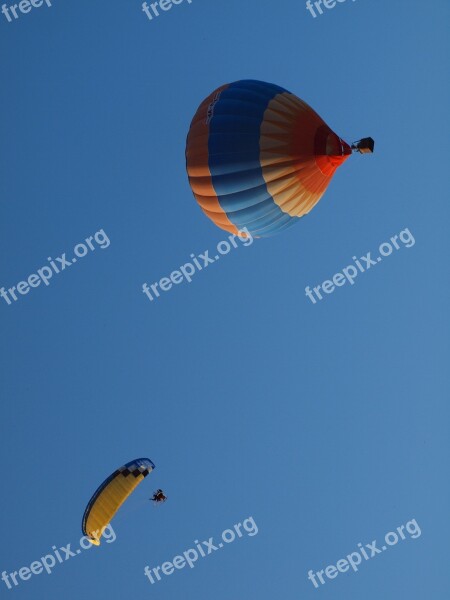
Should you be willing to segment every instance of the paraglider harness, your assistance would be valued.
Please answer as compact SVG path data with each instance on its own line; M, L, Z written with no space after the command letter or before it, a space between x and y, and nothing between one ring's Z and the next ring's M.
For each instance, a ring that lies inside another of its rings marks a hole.
M167 497L166 497L161 489L158 489L153 495L153 496L151 499L152 501L156 503L165 502L167 499Z

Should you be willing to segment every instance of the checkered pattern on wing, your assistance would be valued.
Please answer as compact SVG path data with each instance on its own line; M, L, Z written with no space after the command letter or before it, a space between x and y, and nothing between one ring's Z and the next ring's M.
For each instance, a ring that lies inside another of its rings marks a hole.
M135 477L142 475L145 477L150 473L152 469L147 462L141 461L133 462L126 465L122 467L117 471L125 477L131 474Z

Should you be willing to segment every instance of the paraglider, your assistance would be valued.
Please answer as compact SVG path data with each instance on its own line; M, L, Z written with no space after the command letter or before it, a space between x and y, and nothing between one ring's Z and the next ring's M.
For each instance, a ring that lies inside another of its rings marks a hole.
M166 497L163 491L164 490L158 489L153 495L151 499L154 503L161 503L166 501L167 499L167 495Z
M333 132L313 109L298 97L277 85L253 80L242 80L218 88L201 103L191 123L186 144L186 166L190 185L196 199L205 214L219 227L236 235L246 227L253 237L271 236L291 226L314 207L323 195L337 168L354 152L371 153L374 147L373 138L364 138L351 146Z
M82 522L82 530L84 535L88 537L90 542L95 545L100 545L100 539L104 529L110 522L127 498L144 479L155 467L152 461L147 458L138 458L126 464L115 471L100 485L90 500L85 510Z

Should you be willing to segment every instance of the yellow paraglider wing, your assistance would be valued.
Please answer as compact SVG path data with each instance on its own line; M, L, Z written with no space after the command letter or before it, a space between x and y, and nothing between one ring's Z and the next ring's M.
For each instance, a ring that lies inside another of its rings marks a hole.
M91 543L95 545L100 545L100 538L105 528L111 521L120 507L139 484L155 467L152 461L147 458L140 458L128 463L117 470L112 474L101 484L92 497L87 506L83 517L82 526L83 533L90 538Z

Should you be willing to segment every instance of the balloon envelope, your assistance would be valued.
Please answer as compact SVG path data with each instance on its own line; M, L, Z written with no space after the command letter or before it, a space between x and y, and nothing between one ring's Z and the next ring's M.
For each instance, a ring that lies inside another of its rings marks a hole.
M279 86L259 81L243 80L220 87L207 97L200 105L191 123L186 146L186 164L190 184L195 197L206 215L219 227L235 234L246 227L253 237L264 237L278 233L296 222L315 206L324 193L335 171L351 154L351 147L333 132L313 109L298 97Z

